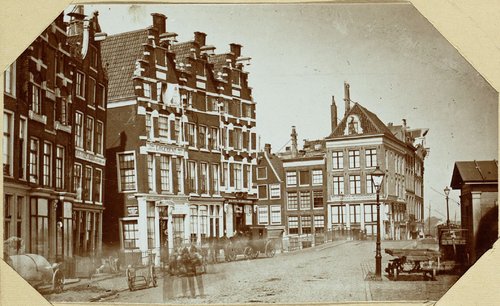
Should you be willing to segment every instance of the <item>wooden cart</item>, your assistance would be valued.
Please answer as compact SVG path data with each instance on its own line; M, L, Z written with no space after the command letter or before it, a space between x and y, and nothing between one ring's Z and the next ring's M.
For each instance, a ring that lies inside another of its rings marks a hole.
M54 293L59 293L63 291L65 279L63 272L61 271L59 263L50 264L43 256L36 254L23 254L21 255L13 255L7 258L7 263L22 277L32 286L36 289L39 290L51 289Z
M385 253L395 257L390 260L385 270L393 280L397 280L400 273L422 273L425 280L428 278L427 273L433 281L434 281L439 267L439 263L441 252L433 249L385 249Z
M141 289L149 288L150 286L155 287L157 286L157 279L158 279L154 262L155 254L150 252L143 252L143 256L141 256L141 261L133 265L129 265L126 270L126 274L128 286L130 291Z

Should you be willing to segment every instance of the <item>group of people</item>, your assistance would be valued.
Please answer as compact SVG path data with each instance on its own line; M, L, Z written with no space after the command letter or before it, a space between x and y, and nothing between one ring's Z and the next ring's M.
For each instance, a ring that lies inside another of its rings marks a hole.
M197 286L199 296L204 296L203 273L205 273L206 266L204 264L204 259L197 247L193 245L189 247L185 246L180 248L174 253L169 265L170 287L172 287L173 277L178 276L181 283L182 293L184 297L196 297L196 288ZM171 291L166 293L172 294L173 291L170 289Z

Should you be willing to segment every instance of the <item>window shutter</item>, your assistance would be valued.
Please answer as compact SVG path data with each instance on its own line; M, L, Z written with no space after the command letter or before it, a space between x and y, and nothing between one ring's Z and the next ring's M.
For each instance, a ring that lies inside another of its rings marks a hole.
M234 187L234 164L230 163L229 164L229 185L230 187Z
M247 171L249 166L247 165L243 165L243 187L249 186L248 185L248 180Z
M252 145L251 146L252 150L256 150L256 134L254 133L252 133L251 136Z
M175 120L171 120L173 121L170 121L170 136L171 140L177 141L175 133L176 132L175 129Z

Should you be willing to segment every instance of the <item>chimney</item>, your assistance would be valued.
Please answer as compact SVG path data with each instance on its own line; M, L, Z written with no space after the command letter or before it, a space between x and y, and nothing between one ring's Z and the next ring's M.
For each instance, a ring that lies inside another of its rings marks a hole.
M200 47L205 46L206 42L206 34L202 32L196 31L198 32L194 32L194 40L199 46Z
M241 45L235 43L231 43L230 46L230 52L234 54L236 59L237 58L240 57L241 53Z
M332 96L331 113L331 132L333 133L337 126L337 108L334 96Z
M264 147L264 151L267 155L271 155L271 145L267 143L266 143Z
M166 32L166 21L167 17L165 15L158 13L152 13L151 15L153 18L153 27L157 29L159 35L160 35Z
M68 29L68 36L72 36L81 34L83 31L83 21L86 16L85 14L84 16L84 6L82 5L76 5L73 9L68 15L70 18Z
M295 126L292 126L292 131L291 136L292 146L291 151L292 153L292 157L297 157L298 153L297 142L297 134Z
M350 110L350 101L351 101L350 97L350 93L349 89L350 87L349 83L345 82L344 83L344 94L345 108L345 112L344 117Z
M405 128L407 127L406 119L402 119L404 129Z

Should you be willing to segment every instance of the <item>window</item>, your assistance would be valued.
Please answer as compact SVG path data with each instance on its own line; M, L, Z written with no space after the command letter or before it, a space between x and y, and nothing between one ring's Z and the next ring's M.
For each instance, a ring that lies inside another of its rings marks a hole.
M201 185L200 192L203 194L208 194L209 190L208 191L209 185L209 184L208 163L200 163L200 175Z
M89 54L89 61L90 67L95 68L97 68L97 49L92 45L90 45L88 50Z
M210 132L209 143L210 149L214 150L218 150L218 128L214 127L212 127L210 128Z
M294 171L287 171L286 174L286 178L287 186L296 186L297 184L297 173Z
M175 163L177 179L178 184L177 185L177 189L179 193L183 193L184 192L184 188L183 167L183 163L181 158L177 158L175 159Z
M376 193L376 189L374 183L373 185L372 175L368 174L367 176L366 174L366 189L367 187L366 193L371 194Z
M139 234L137 221L135 220L131 220L133 221L123 221L123 244L125 249L130 249L137 248L137 243L139 239Z
M332 224L344 224L344 207L346 206L332 206L331 216Z
M312 230L311 216L301 216L301 224L302 234L309 234L313 231Z
M289 216L288 219L288 230L289 234L298 234L298 217L296 216Z
M64 174L65 168L64 170L65 152L65 148L61 146L57 146L56 149L56 174L55 172L56 178L56 188L60 189L64 188Z
M367 222L376 222L377 220L376 204L365 204L364 207L364 221Z
M103 139L104 135L103 128L103 123L99 121L97 121L96 126L96 153L100 155L103 155Z
M322 170L312 170L312 184L315 185L322 185L323 183L323 175Z
M15 97L16 95L16 62L15 62L10 65L7 68L4 73L4 92L10 95Z
M232 76L232 84L235 85L240 85L240 72L235 70L233 70L231 74Z
M30 217L30 253L33 253L48 257L49 240L48 233L49 232L48 217L49 210L48 209L48 200L44 199L31 198Z
M299 184L302 186L310 185L310 173L307 169L306 171L299 171Z
M18 150L19 158L17 159L18 165L19 175L19 179L21 179L25 180L26 178L26 168L27 160L26 162L27 138L27 122L26 118L20 117L19 128L19 143Z
M99 84L99 91L100 93L98 102L98 106L104 108L105 108L105 104L106 98L105 99L106 92L105 87L103 85Z
M367 149L365 152L366 163L366 167L376 167L377 165L377 156L376 149Z
M245 184L244 188L250 189L252 184L251 166L252 165L244 165L246 176L246 186Z
M222 133L222 137L221 141L222 143L222 147L224 147L225 148L229 146L228 141L228 131L227 127L224 127Z
M273 199L279 199L281 197L280 192L280 184L278 183L274 184L270 184L269 186L270 190L270 198Z
M214 194L219 194L220 192L219 179L220 173L219 175L219 170L220 166L217 164L212 164L212 190Z
M149 98L151 98L151 85L147 83L144 83L143 86L144 93L144 97Z
M59 122L63 125L68 125L68 100L66 97L62 97L60 100L60 107Z
M177 142L181 141L181 122L179 118L175 118L174 123L173 135L172 140L176 141Z
M79 148L83 148L84 139L83 138L83 114L78 112L76 112L75 115L75 146Z
M94 78L90 77L89 78L89 85L88 89L89 89L88 99L87 101L88 105L95 105L96 99L96 82Z
M29 163L30 169L29 168L30 178L30 182L34 183L38 183L38 174L39 170L38 166L40 164L38 163L39 157L39 143L38 139L32 138L30 140L30 165Z
M148 200L147 205L147 231L148 245L148 249L154 249L155 247L155 202L149 202Z
M298 199L297 192L288 192L287 197L287 206L288 210L294 210L298 209Z
M186 126L186 141L188 142L189 146L195 147L196 145L196 140L195 125L191 123L187 123Z
M85 78L84 74L78 71L77 70L76 77L76 95L82 98L85 98Z
M3 171L4 175L11 176L13 175L13 143L14 139L13 134L14 131L13 126L13 114L4 112L3 119Z
M87 117L86 120L86 127L85 144L86 150L91 151L95 150L94 149L93 145L94 143L94 119L91 117Z
M224 162L222 165L223 166L222 175L222 179L221 183L222 185L227 187L229 186L228 175L229 169L228 171L228 166L229 164Z
M145 121L146 135L147 139L149 139L153 138L153 134L152 131L153 129L152 124L152 120L151 113L146 113L145 117Z
M34 84L31 84L31 111L32 111L37 114L41 114L42 113L41 106L41 98L42 100L41 93L41 88Z
M82 200L82 165L78 164L74 164L74 174L73 172L74 180L74 184L73 188L76 194L77 201L78 200Z
M280 225L281 223L281 206L279 205L272 205L270 206L271 212L271 224L274 225Z
M258 185L258 195L259 199L267 199L268 195L267 194L267 185Z
M301 191L300 194L300 209L302 210L306 210L311 208L310 197L310 192L308 191Z
M350 177L349 175L350 190L350 194L360 194L361 192L361 180L359 175L351 175Z
M267 168L265 167L257 167L257 179L267 179Z
M188 161L188 185L189 183L188 188L190 192L197 192L197 182L196 163L193 161Z
M150 154L148 154L147 157L147 165L148 181L148 185L149 191L151 191L155 192L156 191L155 180L156 182L155 175L155 168L156 170L155 164L155 160L154 155Z
M344 192L344 177L342 176L334 176L333 179L333 194L336 195L342 195Z
M200 234L203 238L206 235L207 231L207 222L208 214L207 207L205 206L200 206L199 209L200 227Z
M320 215L315 215L314 218L314 223L315 233L320 233L324 232L324 216Z
M84 200L87 201L92 201L92 189L93 171L92 167L86 166L85 169L84 189Z
M4 203L3 201L4 207L4 216L3 214L4 220L4 240L7 240L11 235L11 222L13 217L12 214L12 195L4 194Z
M349 151L349 168L359 168L360 166L360 161L359 150L351 150L353 151Z
M341 151L335 151L337 152L332 152L332 168L335 169L343 169L343 152Z
M94 200L99 203L102 203L102 170L96 168L94 172L95 172L94 185Z
M361 221L361 214L360 205L358 204L351 204L349 207L349 214L350 222L351 224L356 223L360 223Z
M135 161L135 157L134 153L122 153L118 155L119 167L119 171L120 191L132 191L136 189L136 184Z
M269 224L269 219L268 206L258 206L258 223L261 224L265 224L265 225Z
M170 160L169 156L164 155L160 155L160 173L161 189L162 191L171 192L170 177Z
M196 243L196 234L198 231L198 211L197 206L191 206L190 209L190 227L191 237L192 243Z
M200 125L199 128L199 138L200 144L199 142L199 147L205 149L207 148L207 127L205 126Z
M321 190L316 190L314 191L313 192L313 204L314 208L323 208L323 191Z
M52 186L52 144L49 142L44 142L43 145L43 185L46 186Z
M237 190L241 190L242 186L242 165L240 164L234 164L234 185L236 189Z
M158 119L158 123L159 135L160 139L164 140L168 139L169 131L168 127L169 125L168 118L166 117L160 116Z
M242 143L243 145L242 138L242 130L240 129L234 129L233 136L234 134L234 149L239 150L243 149L242 148Z

